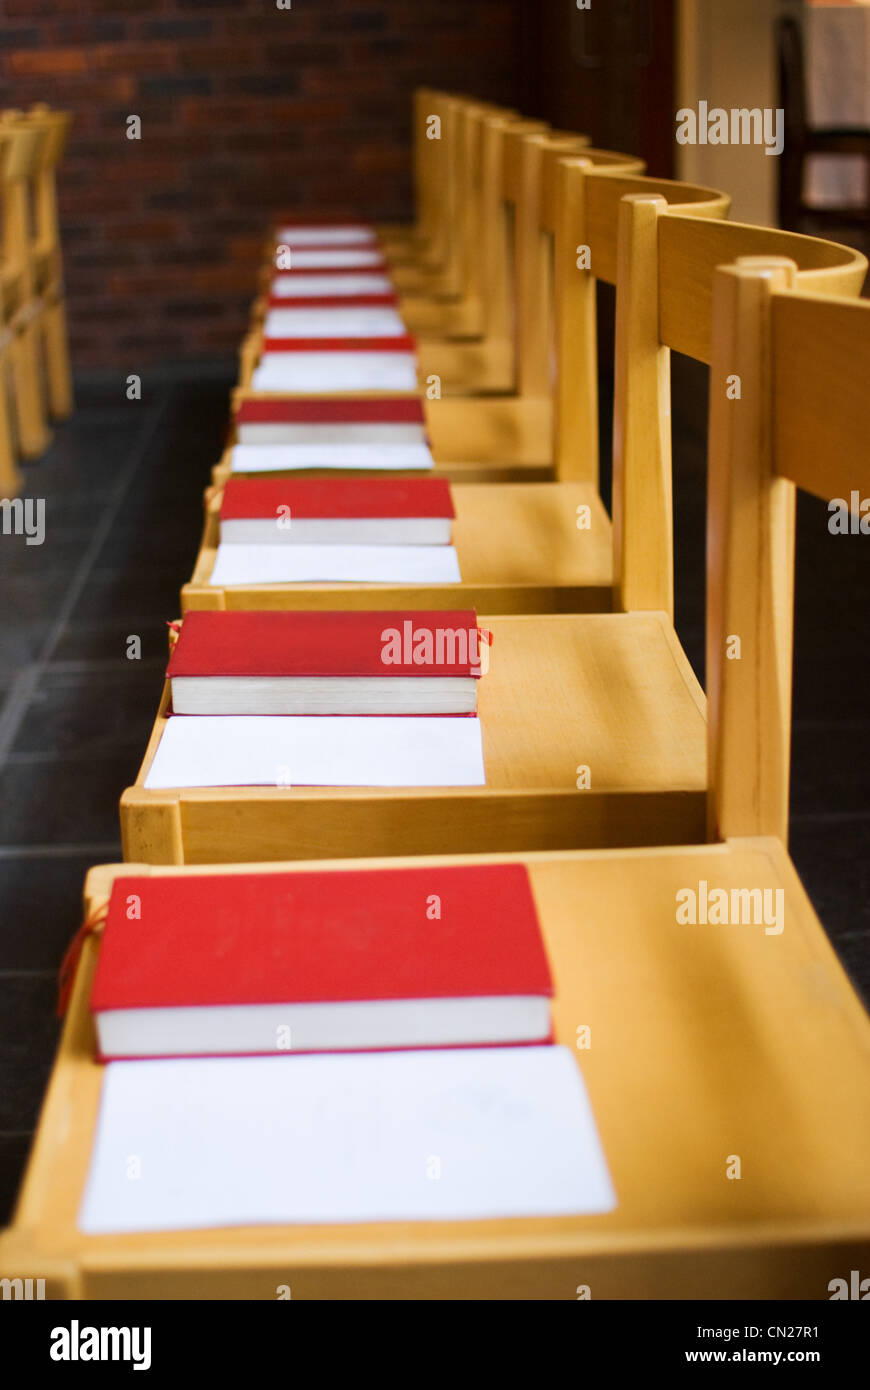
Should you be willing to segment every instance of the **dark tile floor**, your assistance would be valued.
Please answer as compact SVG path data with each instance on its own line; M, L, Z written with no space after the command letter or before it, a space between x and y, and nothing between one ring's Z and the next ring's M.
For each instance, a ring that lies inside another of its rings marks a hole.
M80 381L76 416L59 429L51 451L26 474L27 495L46 498L45 545L27 547L22 537L0 536L0 1223L9 1216L57 1039L54 1011L57 965L78 923L82 881L89 865L119 859L118 794L135 776L155 711L166 650L165 622L177 615L178 589L190 574L200 532L202 490L220 451L227 413L230 372L224 377L144 380L143 402L127 403L122 381ZM864 623L870 607L870 540L828 535L823 503L801 504L799 521L792 853L832 940L856 983L870 1000L870 871L868 867L868 635ZM695 668L703 677L705 373L676 358L673 371L678 629ZM142 660L127 660L127 637L142 638Z
M55 1000L58 963L80 920L81 888L88 866L121 858L117 804L120 793L135 777L156 709L166 654L166 622L178 615L178 589L190 575L202 524L202 492L225 435L231 372L211 373L203 380L143 377L143 401L127 402L123 376L78 381L76 415L60 427L45 458L25 470L26 496L46 499L44 545L27 546L23 537L0 534L0 1223L9 1216L56 1044ZM141 660L127 660L127 638L141 637Z

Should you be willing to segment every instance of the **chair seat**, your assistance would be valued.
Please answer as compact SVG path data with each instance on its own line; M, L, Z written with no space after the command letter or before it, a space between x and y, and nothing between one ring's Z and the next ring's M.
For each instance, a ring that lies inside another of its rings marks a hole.
M48 1297L269 1298L291 1270L293 1298L483 1298L576 1299L581 1285L595 1298L828 1299L831 1281L864 1269L870 1233L870 1028L779 841L757 838L713 846L485 857L527 863L555 983L555 1040L571 1048L585 1082L617 1197L614 1211L597 1216L450 1222L264 1227L94 1237L76 1229L102 1086L88 1002L98 943L88 939L13 1227L2 1240L0 1266L22 1277L46 1277ZM677 894L704 881L712 888L782 891L784 930L778 936L757 925L682 925L676 919ZM161 873L139 864L102 868L90 874L86 912L106 897L117 872ZM368 867L397 867L397 860L368 861ZM329 867L366 867L349 860ZM315 866L283 864L290 872Z
M466 788L223 787L152 790L143 785L166 725L166 692L136 784L122 795L121 814L125 858L155 863L193 863L360 855L446 853L697 842L705 837L706 735L704 696L666 615L655 613L479 618L493 634L491 670L480 680L478 702L482 731L486 786Z
M422 380L427 381L432 373L440 378L442 392L467 396L490 392L509 393L515 391L516 365L514 345L510 339L483 338L460 342L424 338L418 342L418 358Z
M480 337L482 329L482 307L478 298L466 297L454 302L444 303L437 299L423 296L402 296L400 303L400 313L409 331L425 341L427 335L436 339L453 337L464 338Z
M463 582L447 585L258 584L216 589L209 584L220 536L220 491L208 501L203 542L191 580L182 591L182 609L423 608L470 607L493 614L609 611L612 606L612 544L610 520L593 485L575 482L534 484L454 484L451 493L456 514L452 532ZM589 528L577 528L578 509L588 508Z

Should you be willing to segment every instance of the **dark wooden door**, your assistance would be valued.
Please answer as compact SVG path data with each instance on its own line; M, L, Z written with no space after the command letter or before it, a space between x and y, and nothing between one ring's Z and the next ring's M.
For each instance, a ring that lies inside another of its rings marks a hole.
M525 114L544 119L556 127L588 133L597 146L640 155L646 160L650 174L672 177L674 146L674 80L675 0L591 0L590 9L578 9L574 0L526 0L522 7L522 107Z

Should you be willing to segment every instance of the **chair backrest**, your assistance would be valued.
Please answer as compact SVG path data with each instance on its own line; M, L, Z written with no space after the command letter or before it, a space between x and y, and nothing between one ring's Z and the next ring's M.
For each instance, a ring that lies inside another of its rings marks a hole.
M40 167L47 138L46 131L38 124L30 123L16 111L9 111L0 116L0 134L3 138L2 159L0 166L0 195L2 199L2 244L4 261L23 276L25 293L33 293L34 277L32 253L31 185Z
M643 161L633 156L591 148L585 135L534 128L535 123L525 122L509 127L504 134L504 160L502 190L505 235L513 285L511 317L517 367L515 387L520 396L540 398L553 396L556 343L556 172L559 162L567 156L578 156L589 167L623 174L640 173L645 168Z
M514 158L515 140L525 134L547 132L549 128L544 122L527 120L511 113L471 111L470 120L475 125L480 177L479 216L472 255L476 268L472 280L479 293L481 302L481 325L485 336L504 339L513 335L515 322L516 284L514 181Z
M633 194L667 200L667 205L691 217L716 220L726 218L730 202L729 196L704 187L649 177L596 165L588 152L581 156L558 160L555 172L556 397L554 453L557 475L562 480L582 480L598 485L599 442L598 353L596 322L596 281L616 285L618 277L618 244L622 199ZM638 281L632 281L632 293L637 293Z
M485 176L485 141L489 123L495 123L497 130L517 119L514 112L482 102L456 100L454 104L455 174L456 188L451 269L455 284L465 296L479 301L484 319L487 307L484 298L486 279L485 244L492 231L492 222L499 217L498 203L491 184Z
M700 220L647 195L627 199L620 210L619 273L617 292L613 467L614 564L618 603L626 609L651 608L673 612L673 563L671 483L669 351L675 350L704 363L710 364L712 333L712 288L716 268L744 256L787 256L795 262L797 285L812 292L857 297L865 277L868 262L862 254L835 243L784 231L725 221Z
M506 202L513 207L513 280L515 288L514 336L516 371L515 383L518 394L531 397L550 396L553 390L552 365L554 338L554 285L552 268L553 242L542 221L544 171L549 158L574 154L589 149L587 136L552 131L534 132L512 130L508 135L505 185L504 190Z
M43 136L42 146L34 177L32 196L36 238L41 250L50 252L58 264L60 259L60 234L56 193L56 172L65 148L70 124L70 114L57 110L53 110L42 104L36 104L28 111L24 119L28 125L39 130Z
M714 287L709 452L707 575L707 639L709 824L710 836L787 835L793 629L795 487L858 506L870 499L870 391L870 303L820 295L818 281L809 288L794 259L756 256L716 270Z
M429 247L429 259L438 266L446 282L458 293L463 292L468 268L469 217L475 208L478 171L473 157L474 143L470 137L469 115L473 111L477 114L508 114L501 108L474 101L466 97L429 91L427 100L421 102L418 116L422 131L418 178L425 184L432 235Z

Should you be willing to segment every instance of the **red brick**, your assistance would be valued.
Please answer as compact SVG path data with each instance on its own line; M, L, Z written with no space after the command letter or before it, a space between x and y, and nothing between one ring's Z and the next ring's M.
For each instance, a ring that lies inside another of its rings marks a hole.
M140 366L165 356L235 355L248 321L267 224L281 206L327 217L351 215L391 220L408 216L410 192L408 151L412 87L422 81L519 105L518 0L326 0L279 12L270 0L53 0L0 0L8 20L0 67L7 80L6 103L20 106L46 99L73 112L74 127L60 178L60 219L71 228L65 243L65 270L75 364ZM142 140L126 140L126 117L142 116Z
M9 69L13 74L50 76L60 74L86 73L88 66L87 50L74 48L49 50L12 52L8 58Z

